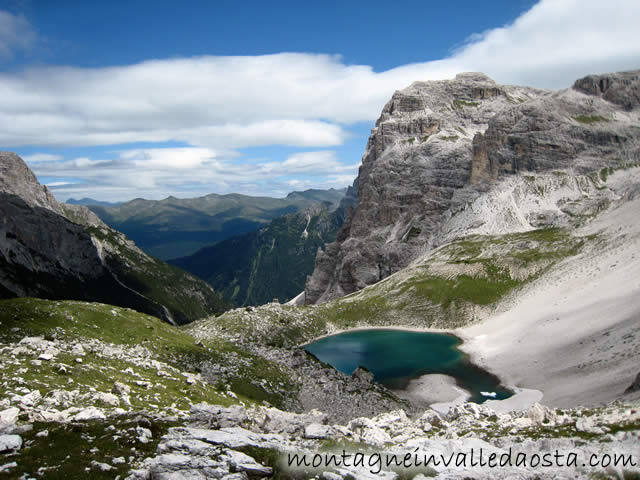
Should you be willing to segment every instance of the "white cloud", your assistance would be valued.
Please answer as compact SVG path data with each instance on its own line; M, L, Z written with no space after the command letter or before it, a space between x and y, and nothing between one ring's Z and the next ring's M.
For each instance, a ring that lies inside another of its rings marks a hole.
M620 0L543 0L511 24L479 34L447 59L407 65L378 73L366 65L345 65L338 56L294 53L239 57L200 57L149 61L129 66L96 68L47 67L0 75L0 96L3 100L0 123L6 126L0 133L0 143L7 145L87 145L135 142L181 141L200 146L234 148L249 146L282 144L311 147L338 146L345 138L344 125L361 121L373 121L394 90L404 87L416 80L450 78L460 71L484 71L500 82L525 84L544 87L564 87L583 74L640 67L640 44L637 40L637 20L640 16L640 2ZM14 24L20 17L11 17Z
M24 51L30 49L36 40L36 35L31 25L26 18L20 15L17 16L5 11L0 10L0 59L5 58L11 58L15 52L20 50Z
M67 182L62 181L58 182L50 182L45 184L49 187L58 187L67 186L75 184L75 182Z
M204 195L212 192L223 193L238 192L260 194L283 195L289 192L285 187L295 185L319 188L344 187L351 183L357 172L358 165L346 165L339 162L334 151L313 151L293 154L283 161L262 161L241 165L234 162L235 157L206 148L194 147L178 148L156 148L124 150L115 153L112 159L92 160L84 157L66 161L37 162L30 165L36 174L43 177L73 178L75 183L53 181L49 184L57 196L63 199L79 195L108 200L115 200L140 196L147 198L163 198L171 194L182 197Z
M373 122L392 93L416 80L451 78L460 71L483 71L499 82L558 88L565 87L584 74L640 68L640 45L636 34L640 3L635 0L542 0L511 24L475 35L448 58L376 72L368 65L346 65L339 56L293 53L239 57L208 56L148 61L133 65L101 68L39 67L16 73L0 74L0 144L7 146L81 146L112 145L139 142L178 142L194 147L182 149L135 149L106 160L91 158L66 161L34 155L30 160L49 176L86 179L114 194L123 186L172 193L180 185L203 185L208 182L208 191L263 189L265 180L284 189L290 181L343 182L347 175L357 175L357 165L345 165L335 152L348 138L350 125L360 122ZM252 164L251 169L233 162L233 154L238 148L280 145L316 149L333 149L295 154L280 162L277 158ZM0 51L18 47L13 34L0 34ZM10 17L14 25L25 19ZM0 15L0 26L9 17Z
M55 154L43 153L36 153L29 155L24 155L22 158L28 163L44 162L51 161L61 161L64 157L60 155Z

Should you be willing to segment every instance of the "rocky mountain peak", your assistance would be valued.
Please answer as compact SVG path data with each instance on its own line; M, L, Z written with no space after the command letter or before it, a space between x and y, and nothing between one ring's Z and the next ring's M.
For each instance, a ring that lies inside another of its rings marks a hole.
M21 157L12 152L0 151L0 191L5 193L20 196L28 205L46 208L62 215L62 210L48 188L40 184L34 174L29 168Z
M636 70L634 71L621 72L599 75L589 75L578 80L573 84L573 89L582 93L598 97L620 106L629 111L640 105L640 71Z
M371 133L353 191L357 191L357 206L337 236L337 241L318 254L314 273L308 278L305 293L307 303L323 302L358 290L379 281L404 267L436 244L443 221L472 201L493 182L506 175L562 169L582 174L634 161L640 155L638 95L640 84L639 71L591 76L577 81L573 88L553 92L528 87L500 85L482 73L461 73L452 80L421 81L395 93L385 106Z
M455 81L460 81L490 83L495 84L495 81L485 74L481 72L464 72L458 73L455 77Z

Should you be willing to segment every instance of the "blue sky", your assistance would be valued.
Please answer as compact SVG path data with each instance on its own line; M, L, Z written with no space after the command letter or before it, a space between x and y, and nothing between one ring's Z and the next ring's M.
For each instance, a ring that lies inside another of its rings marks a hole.
M484 2L374 1L274 2L134 1L94 2L67 0L10 0L0 4L0 148L18 152L60 200L83 196L112 201L141 197L159 199L171 195L182 197L234 192L282 196L293 189L343 187L353 182L371 128L390 94L416 80L451 78L460 71L483 71L499 82L562 89L584 74L640 68L640 43L635 32L640 6L636 0L563 0Z

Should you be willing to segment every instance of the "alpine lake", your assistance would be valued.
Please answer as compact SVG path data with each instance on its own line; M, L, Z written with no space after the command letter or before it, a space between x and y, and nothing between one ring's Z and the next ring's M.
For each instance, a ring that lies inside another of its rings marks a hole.
M470 362L469 357L457 348L463 342L458 338L449 334L391 329L372 329L354 330L320 338L303 347L321 361L348 375L359 367L364 367L374 375L374 380L392 390L401 390L406 388L411 380L430 374L441 374L453 377L459 387L470 392L471 396L468 401L481 403L489 399L504 399L510 397L513 393L500 384L500 379Z

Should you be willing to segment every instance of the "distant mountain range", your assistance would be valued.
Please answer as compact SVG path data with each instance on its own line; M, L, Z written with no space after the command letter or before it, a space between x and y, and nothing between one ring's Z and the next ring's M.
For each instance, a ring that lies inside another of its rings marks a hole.
M124 233L146 252L160 259L171 259L191 255L201 248L213 245L228 238L254 231L264 226L273 219L291 213L298 212L319 203L327 202L335 206L340 202L346 190L328 189L330 190L308 190L301 192L292 192L284 198L254 197L237 194L228 194L224 195L212 194L203 197L188 199L181 199L170 197L160 201L140 199L135 199L117 206L105 206L92 204L87 207L109 226Z
M304 288L306 279L313 271L317 251L327 243L335 241L337 232L344 222L345 208L332 209L332 205L328 203L315 205L303 211L278 217L262 229L227 239L213 246L204 248L190 256L169 261L168 262L204 279L228 300L238 306L266 304L272 300L287 301L299 294Z
M124 202L109 202L97 200L90 198L85 197L81 199L70 198L64 202L69 205L92 206L99 206L108 207L119 206Z

